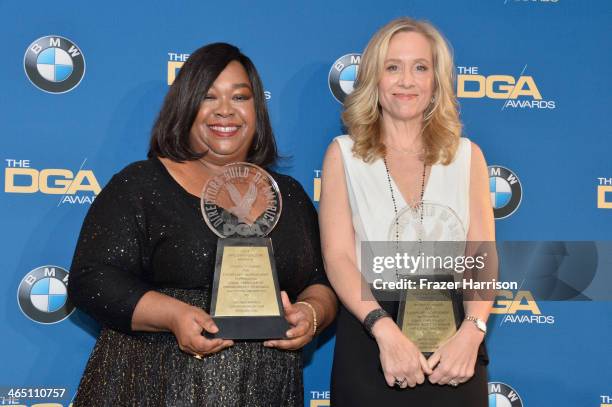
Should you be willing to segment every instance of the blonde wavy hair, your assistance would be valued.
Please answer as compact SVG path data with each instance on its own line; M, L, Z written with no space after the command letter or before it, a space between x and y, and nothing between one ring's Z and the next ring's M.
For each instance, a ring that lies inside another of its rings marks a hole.
M342 119L354 142L353 153L367 163L385 155L386 149L382 141L381 128L382 114L379 103L378 86L390 40L398 32L416 32L425 36L430 43L433 57L434 79L433 103L428 106L423 116L423 140L425 151L425 163L429 165L439 163L446 165L453 161L462 132L462 125L459 119L458 105L454 90L455 78L453 58L449 45L440 32L428 22L402 17L392 21L380 29L371 39L362 55L354 91L345 99Z

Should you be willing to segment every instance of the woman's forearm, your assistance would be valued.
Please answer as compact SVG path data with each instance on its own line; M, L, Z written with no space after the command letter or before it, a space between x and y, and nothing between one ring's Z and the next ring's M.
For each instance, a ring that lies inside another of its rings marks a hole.
M317 321L317 332L320 332L328 326L335 318L337 311L337 298L333 291L327 286L320 284L315 284L310 286L309 286L298 295L297 301L304 301L310 304L315 310Z
M347 256L328 256L325 260L325 265L328 277L342 304L362 323L368 313L375 309L380 308L379 304L372 294L367 283L352 260Z
M141 298L137 304L133 314L131 326L133 331L162 332L172 331L173 324L176 316L180 314L184 309L190 307L190 305L167 295L154 291L147 291Z

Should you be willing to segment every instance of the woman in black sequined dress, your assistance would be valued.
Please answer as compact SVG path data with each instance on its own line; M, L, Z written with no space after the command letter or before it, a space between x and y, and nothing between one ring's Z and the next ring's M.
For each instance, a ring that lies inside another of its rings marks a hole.
M202 47L189 57L170 89L154 128L147 160L131 164L114 176L94 202L84 222L71 268L69 294L72 301L102 324L102 330L87 365L74 402L78 406L302 406L303 395L301 348L332 320L336 311L336 298L325 277L321 258L317 214L309 198L298 182L288 176L272 172L283 197L283 214L271 235L280 287L288 294L283 299L287 319L291 326L286 340L235 342L229 340L204 338L203 332L215 333L217 328L208 313L214 269L217 236L205 225L200 209L200 195L203 185L227 163L245 161L264 167L272 166L278 155L267 112L261 81L251 61L232 45L218 43Z

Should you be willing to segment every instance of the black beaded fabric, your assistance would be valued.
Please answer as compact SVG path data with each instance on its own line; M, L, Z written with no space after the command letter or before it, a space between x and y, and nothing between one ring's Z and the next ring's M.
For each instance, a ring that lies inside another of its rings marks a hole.
M69 296L75 305L102 324L101 332L86 367L73 406L303 406L302 360L300 351L285 351L267 348L257 341L236 342L233 347L199 360L181 351L172 333L147 333L131 331L132 314L139 299L149 290L155 290L209 311L217 238L206 225L201 214L199 197L190 194L175 181L156 157L130 165L113 177L93 203L83 224L70 272ZM271 172L279 187L283 198L282 216L271 235L280 287L287 292L292 302L307 287L313 284L329 285L323 270L316 210L300 184L291 177Z

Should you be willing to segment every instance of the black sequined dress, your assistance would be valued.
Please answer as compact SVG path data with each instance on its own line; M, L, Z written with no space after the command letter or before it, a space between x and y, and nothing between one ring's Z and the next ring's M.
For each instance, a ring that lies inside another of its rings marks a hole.
M114 176L92 205L83 225L70 272L69 296L75 304L102 324L102 330L85 369L73 406L303 406L302 353L265 348L261 342L237 342L233 347L200 360L180 351L172 333L145 333L131 331L131 317L137 302L148 290L155 290L208 310L212 284L217 238L205 224L201 214L199 198L190 194L175 181L156 157L130 165ZM328 284L323 271L316 212L309 198L297 181L288 176L272 173L279 186L283 199L282 217L270 236L273 242L279 283L293 301L302 290L312 284Z

